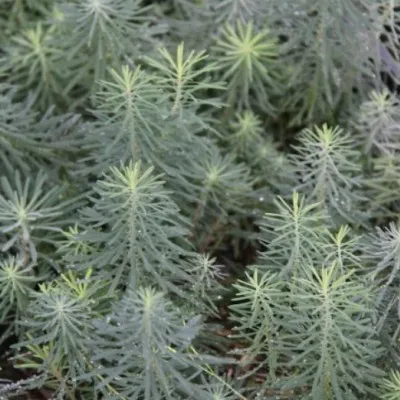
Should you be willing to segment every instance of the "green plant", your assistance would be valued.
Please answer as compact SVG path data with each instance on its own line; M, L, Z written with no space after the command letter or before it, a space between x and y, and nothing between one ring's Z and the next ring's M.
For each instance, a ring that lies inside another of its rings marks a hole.
M15 313L14 318L18 321L22 312L22 315L27 307L29 302L28 300L35 285L39 280L32 274L32 265L24 266L22 262L14 257L10 257L9 259L2 260L0 263L0 269L1 305L1 310L0 321L2 322L6 321L11 313Z
M200 364L202 360L190 352L190 347L200 327L198 318L187 321L183 320L178 309L160 293L152 289L143 288L136 292L129 290L120 302L121 310L115 310L105 321L99 321L96 325L97 336L87 344L93 353L92 359L94 363L100 362L104 367L90 375L99 374L103 377L98 383L99 389L111 381L117 381L118 392L125 398L161 399L166 398L186 398L201 393L199 388L192 382L201 371ZM185 375L184 370L193 370Z
M191 255L185 236L188 236L187 222L179 214L179 209L169 197L159 176L153 176L153 168L142 169L140 162L134 163L130 162L127 166L119 168L112 167L94 187L94 193L90 198L94 206L82 209L82 223L89 228L82 235L83 242L92 245L99 245L91 252L86 252L77 257L81 266L94 267L102 275L112 280L112 287L116 288L124 282L133 289L142 284L142 280L149 281L169 291L173 290L179 293L179 287L173 285L173 280L184 281L189 279L179 262L180 258Z
M21 91L32 90L40 105L43 110L53 104L57 104L60 100L65 104L68 100L68 91L64 90L71 71L66 70L63 61L63 54L62 50L54 40L54 29L44 26L39 21L34 28L27 29L23 32L15 37L0 62L0 72L9 74L11 84L18 84Z
M396 111L398 104L397 95L390 93L386 88L380 92L373 91L370 95L370 99L362 104L360 108L357 124L361 136L365 141L364 148L365 153L369 154L374 152L378 152L382 154L389 154L397 150L397 145L398 125Z
M397 399L400 361L399 118L398 85L400 81L399 0L268 0L0 0L0 398L95 400L353 400Z
M353 271L342 274L337 273L336 263L320 272L312 267L307 271L310 275L306 279L302 279L293 284L295 292L294 309L298 317L291 321L297 328L287 338L293 348L299 351L288 365L298 366L299 374L292 379L294 385L308 384L312 386L312 399L324 398L333 399L357 398L352 392L356 389L361 393L369 392L374 382L378 382L383 373L370 361L378 359L381 353L381 348L378 340L374 338L374 329L371 325L371 310L368 305L370 292L367 288L354 282L351 278ZM354 315L361 316L355 319ZM307 317L311 319L306 323Z
M20 173L16 170L14 177L14 188L7 177L3 176L0 182L3 193L0 197L0 210L1 220L0 231L6 240L1 249L4 252L12 249L19 253L24 266L27 266L31 261L35 263L38 258L37 246L41 243L51 244L55 244L55 238L61 227L69 222L63 218L63 212L72 205L70 200L64 201L60 201L63 197L64 188L61 186L54 186L50 190L46 185L47 176L42 170L35 176L33 181L30 177L23 181Z
M361 183L361 164L358 159L360 156L349 133L345 133L338 127L332 128L325 124L321 128L307 129L302 132L299 138L300 144L294 147L296 152L293 157L295 166L299 173L299 182L297 187L300 192L304 193L310 201L318 202L325 213L331 218L333 223L341 222L362 222L363 217L362 213L356 211L363 198L359 190Z
M258 32L250 21L245 24L238 22L236 26L228 24L222 32L221 36L217 41L214 50L222 78L228 82L227 102L238 107L249 107L254 102L265 111L272 113L274 109L271 102L269 93L275 93L279 85L280 74L277 66L278 54L277 40L272 37L268 29L264 29Z
M265 214L265 217L260 225L261 231L260 239L268 245L267 249L261 253L262 264L261 269L267 268L276 272L282 275L287 275L298 274L300 268L309 264L316 258L320 257L320 249L324 242L324 237L326 234L323 215L318 211L319 203L308 205L305 201L304 197L300 196L298 192L294 192L290 205L281 198L276 200L276 204L277 212Z
M382 399L387 400L396 400L399 398L400 386L400 377L398 371L392 371L389 378L387 378L383 381L382 388L383 390Z

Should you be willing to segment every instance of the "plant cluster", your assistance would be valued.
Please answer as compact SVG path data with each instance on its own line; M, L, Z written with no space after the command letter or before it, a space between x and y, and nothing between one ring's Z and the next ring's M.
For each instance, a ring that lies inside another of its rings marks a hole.
M0 399L26 398L78 400L353 400L400 400L400 100L398 92L400 77L400 0L81 0L0 0Z

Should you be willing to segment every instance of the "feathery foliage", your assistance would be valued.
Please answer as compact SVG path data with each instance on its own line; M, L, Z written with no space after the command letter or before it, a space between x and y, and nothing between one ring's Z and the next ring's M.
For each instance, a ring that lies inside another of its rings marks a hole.
M163 183L158 176L154 176L152 168L142 169L140 162L134 163L130 162L126 167L117 168L113 166L94 187L94 194L89 197L94 206L81 209L82 223L89 228L82 238L90 245L99 246L93 251L82 255L81 265L95 268L102 275L113 280L113 287L117 287L126 281L132 289L139 285L143 279L156 283L165 290L173 290L179 292L179 288L172 284L173 280L184 281L189 278L179 265L180 257L191 255L185 236L188 236L187 223L179 214L179 209L168 196L168 192L162 188Z
M182 375L184 370L193 369L190 374L193 380L199 373L200 366L193 358L190 353L190 346L193 339L200 328L198 319L183 321L178 309L160 293L148 288L143 288L136 292L129 290L122 299L118 308L104 320L95 323L96 333L95 338L89 341L88 347L94 350L92 360L100 365L100 371L95 373L100 373L103 379L98 383L100 388L109 382L116 381L118 386L118 391L126 398L161 399L168 398L179 398L183 393L187 396L195 394L198 390L195 385L188 380L189 375Z
M0 0L0 398L87 400L280 400L394 400L399 398L400 338L399 164L400 0L99 0Z
M294 162L299 175L298 191L305 194L310 201L318 202L331 219L333 224L344 222L362 221L363 215L356 211L362 199L361 195L357 193L361 183L361 166L358 161L359 153L354 147L353 141L349 133L343 132L339 127L331 128L324 124L321 128L307 129L302 132L299 138L300 144L295 147Z
M255 103L264 110L271 113L274 111L269 94L276 92L280 75L277 66L278 51L277 46L276 39L271 36L270 32L266 29L256 32L251 22L244 24L238 22L236 26L228 24L222 32L220 37L216 43L214 50L215 54L214 56L218 61L218 65L222 75L222 79L228 82L227 100L229 104L235 104L238 108L249 107L251 103Z

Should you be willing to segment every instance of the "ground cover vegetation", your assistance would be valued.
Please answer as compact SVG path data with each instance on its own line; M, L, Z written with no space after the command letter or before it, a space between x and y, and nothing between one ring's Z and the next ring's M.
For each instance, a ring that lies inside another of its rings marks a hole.
M400 0L0 0L0 399L133 400L252 400L261 399L328 400L400 400L400 79Z

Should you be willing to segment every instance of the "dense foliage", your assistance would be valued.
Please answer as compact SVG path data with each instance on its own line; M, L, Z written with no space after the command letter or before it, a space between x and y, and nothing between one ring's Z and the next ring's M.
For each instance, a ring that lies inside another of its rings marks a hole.
M293 399L300 400L400 400L400 115L400 0L0 0L0 399L219 400Z

